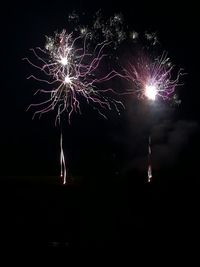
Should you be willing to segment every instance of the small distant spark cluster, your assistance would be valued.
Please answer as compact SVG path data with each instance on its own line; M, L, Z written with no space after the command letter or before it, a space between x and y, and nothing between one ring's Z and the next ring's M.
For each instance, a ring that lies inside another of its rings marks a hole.
M95 36L93 37L96 38L104 38L112 42L112 48L116 50L121 43L127 38L127 36L123 23L123 18L122 14L115 14L107 20L104 20L100 11L96 13L95 18L94 24L92 28Z
M30 105L29 108L34 106L39 109L34 113L34 117L37 114L41 115L57 108L57 112L56 121L60 119L61 114L66 110L68 114L68 120L70 124L71 113L76 112L81 113L80 102L80 97L83 97L88 102L99 107L95 107L101 115L105 116L100 110L100 108L106 108L111 109L111 102L118 111L118 104L123 104L119 101L115 101L108 97L103 96L103 94L113 90L111 88L103 90L97 88L98 84L105 82L117 76L117 73L113 70L105 75L101 76L97 74L97 70L100 66L101 62L106 55L102 52L110 43L106 41L97 44L92 52L87 51L87 46L88 34L80 35L74 39L72 33L68 35L64 29L61 33L56 33L54 37L47 37L45 48L43 49L39 47L35 49L31 49L37 60L38 64L33 63L30 59L26 58L27 61L33 66L38 69L46 75L46 79L42 79L32 75L28 77L47 84L49 88L37 90L36 93L40 92L49 95L48 99L40 103Z
M131 81L134 86L134 90L139 98L146 98L153 101L159 98L164 100L168 100L172 97L176 87L179 85L179 79L182 74L181 69L177 74L175 79L172 79L172 71L174 67L169 60L166 53L163 53L162 56L152 61L149 58L145 57L140 58L135 65L133 64L129 64L129 68L124 68L124 77L129 81Z

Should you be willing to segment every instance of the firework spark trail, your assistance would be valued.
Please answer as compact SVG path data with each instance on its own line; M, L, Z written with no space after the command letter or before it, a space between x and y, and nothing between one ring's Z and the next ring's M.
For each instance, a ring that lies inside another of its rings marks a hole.
M32 107L38 107L39 109L35 112L33 117L38 114L42 115L57 108L58 111L55 122L56 123L60 116L64 111L68 111L68 119L69 123L73 112L81 112L79 96L85 98L88 104L98 105L95 107L99 113L105 116L99 109L111 109L112 103L118 111L118 105L123 105L121 102L110 98L103 95L103 93L114 92L114 90L110 88L103 90L97 90L98 84L108 81L119 75L116 71L113 70L101 77L98 77L96 73L98 68L104 57L107 57L102 51L111 43L106 41L97 44L92 52L87 52L87 39L89 34L81 35L73 39L73 34L67 34L64 29L60 34L56 33L55 38L47 37L47 41L45 49L37 48L31 50L36 58L38 63L34 63L27 58L25 58L32 66L38 69L46 75L47 79L37 77L33 75L29 75L28 79L32 78L40 82L46 83L51 88L37 90L36 94L40 92L49 95L48 99L42 102L35 104L31 104L28 109Z
M129 64L129 68L124 68L123 70L125 79L133 83L135 88L134 92L138 97L142 99L146 97L147 98L154 101L156 98L160 98L164 100L169 100L174 92L176 87L180 85L179 80L181 75L184 75L181 68L178 72L175 79L172 79L172 71L174 67L169 60L165 51L161 56L153 61L145 57L139 59L136 65L132 65L134 64Z
M61 172L60 176L63 180L63 184L66 184L67 180L66 164L65 159L63 148L63 140L62 133L61 131L60 140L60 160Z
M151 182L152 176L153 178L152 174L152 170L151 157L151 152L152 154L151 147L151 136L149 136L148 142L149 140L148 145L148 167L147 171L148 177L148 182Z

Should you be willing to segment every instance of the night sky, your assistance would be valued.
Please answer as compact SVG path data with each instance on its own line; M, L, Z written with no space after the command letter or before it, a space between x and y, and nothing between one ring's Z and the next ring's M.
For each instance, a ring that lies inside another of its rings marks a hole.
M166 239L181 242L183 235L189 237L197 234L199 221L198 217L199 203L199 151L200 147L199 136L199 79L198 56L199 52L198 41L199 36L197 7L189 3L174 4L168 1L157 3L138 1L122 1L114 4L108 1L59 1L28 1L24 3L6 4L1 10L1 134L0 142L1 154L1 223L7 245L13 247L18 241L23 246L24 242L34 246L53 247L64 246L66 250L72 247L80 248L101 247L130 248L138 243L142 251L150 244L153 236L165 244ZM107 121L90 106L82 104L82 115L73 114L70 126L66 119L63 124L64 148L69 168L69 172L75 182L74 186L63 187L59 179L59 142L60 134L59 127L54 126L54 114L48 114L41 118L32 120L33 111L25 111L34 99L33 93L37 87L35 81L26 80L27 76L34 73L35 69L21 60L29 54L29 48L45 45L45 35L52 35L55 30L61 30L67 26L67 15L73 11L82 12L86 11L90 17L100 8L106 17L119 12L123 14L125 23L140 34L146 31L156 32L162 49L168 51L170 57L178 68L183 68L187 75L182 78L184 85L177 90L182 103L177 108L161 102L152 106L138 101L132 96L124 97L125 110L121 110L120 116L113 110L107 113ZM153 165L154 175L152 184L146 184L148 134L152 136Z

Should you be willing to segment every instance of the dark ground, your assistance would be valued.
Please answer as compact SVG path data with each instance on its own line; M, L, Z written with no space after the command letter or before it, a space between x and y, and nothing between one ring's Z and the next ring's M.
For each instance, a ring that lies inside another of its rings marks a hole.
M199 216L200 199L199 188L199 131L194 132L173 167L155 174L152 184L145 183L146 173L131 172L123 176L113 174L126 153L121 144L116 150L112 136L107 136L106 131L112 129L111 133L120 132L122 140L126 138L123 122L116 124L112 118L109 126L92 111L91 118L74 116L74 124L67 128L66 146L72 159L69 165L73 173L85 176L76 185L62 186L58 177L50 177L58 173L59 163L59 135L54 127L51 116L41 121L31 119L32 114L24 111L33 100L34 82L30 83L25 79L32 70L20 60L26 55L29 48L43 43L45 34L51 35L54 30L65 28L66 16L74 8L80 10L84 8L91 14L101 7L106 13L122 12L132 28L139 32L147 30L157 32L163 46L169 53L178 66L182 66L188 74L183 87L180 91L181 104L176 120L194 121L199 125L199 53L198 39L199 35L198 8L187 2L176 3L168 1L156 3L142 1L117 3L102 1L94 4L93 1L75 1L29 1L12 3L8 2L1 10L2 42L1 81L1 137L0 218L0 238L1 246L9 251L19 249L23 255L25 248L31 251L48 249L52 251L91 250L99 251L100 247L109 251L129 251L131 255L141 252L144 258L149 251L156 256L165 251L167 259L170 251L181 251L182 256L190 250L198 250L200 221ZM118 153L118 162L110 163L110 155ZM127 134L132 142L132 136Z
M178 248L185 249L197 244L199 233L199 183L188 184L186 176L179 181L173 182L145 184L139 181L134 182L130 180L108 184L106 188L101 184L85 184L73 186L64 186L54 183L51 184L39 181L43 177L32 177L32 182L23 180L18 177L17 183L12 177L7 177L1 184L0 194L1 196L1 240L6 248L11 249L19 248L42 249L50 249L54 251L60 249L67 251L72 249L79 250L100 250L98 249L117 250L151 251L158 250L163 253L166 249L170 251Z

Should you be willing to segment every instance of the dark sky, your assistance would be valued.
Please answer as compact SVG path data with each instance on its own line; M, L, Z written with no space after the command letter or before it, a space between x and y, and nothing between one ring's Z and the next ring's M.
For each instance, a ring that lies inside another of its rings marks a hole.
M86 11L91 17L100 7L106 17L116 12L121 12L130 28L142 33L146 31L156 31L163 50L167 50L174 63L179 67L183 67L188 74L184 78L185 85L178 91L182 102L181 106L174 110L158 111L160 113L153 123L157 123L152 130L156 130L166 123L170 124L165 133L167 135L174 132L178 135L174 137L174 141L170 148L178 157L192 142L191 135L197 131L199 115L198 109L197 62L197 17L194 6L183 3L177 6L169 2L164 3L126 2L113 4L107 1L102 1L95 4L91 1L67 1L47 2L31 1L26 3L21 3L5 6L2 10L2 62L2 110L2 136L1 140L2 162L2 175L57 175L59 167L58 163L59 155L59 128L54 127L54 119L52 114L46 116L40 120L36 119L32 121L32 112L25 112L29 104L33 102L33 92L37 85L32 81L27 81L26 77L35 70L20 60L28 55L28 48L44 45L45 40L44 35L51 35L55 30L64 28L67 24L67 16L73 9L79 12ZM136 153L140 151L140 157L144 157L147 138L147 134L145 126L150 118L143 113L143 107L132 107L132 100L125 99L126 109L119 118L114 112L108 113L109 120L104 120L90 107L84 107L83 115L72 116L72 125L64 125L64 145L72 172L81 175L93 174L96 170L112 172L118 171L133 163L134 159L139 160ZM176 123L184 124L179 133ZM160 146L167 145L164 140L160 140ZM194 126L192 130L188 130L190 124ZM143 114L139 118L135 113ZM159 149L157 143L155 151ZM165 155L165 162L169 156ZM179 134L182 141L179 141ZM176 139L178 143L176 148Z
M51 240L64 239L68 242L87 242L95 236L96 246L103 240L113 240L115 247L118 243L114 240L119 240L123 245L128 235L131 245L132 239L140 241L155 238L153 232L149 234L146 224L150 223L150 227L165 236L172 231L181 233L180 224L198 227L196 219L198 215L195 211L199 202L198 192L199 182L199 151L200 147L199 134L199 48L198 43L199 35L197 7L189 1L176 2L172 1L161 1L157 3L150 1L55 1L37 1L7 2L1 9L1 136L0 140L1 158L1 209L3 230L12 237L37 239ZM32 111L26 112L27 107L33 102L33 94L37 84L25 78L35 71L21 60L28 55L29 48L43 45L45 41L44 36L65 28L68 14L75 9L79 12L86 11L90 17L100 8L107 17L121 11L127 24L137 32L152 31L157 33L162 49L168 51L173 62L179 67L183 67L187 74L184 78L184 86L179 88L179 95L182 102L180 106L173 108L166 103L157 103L153 107L138 101L131 96L124 98L126 109L121 111L121 117L115 111L107 112L108 121L101 117L92 107L83 105L83 115L73 115L71 126L63 122L64 148L71 175L75 177L81 177L90 184L85 191L60 187L47 187L52 179L55 185L59 174L59 143L60 133L59 128L54 126L54 114L49 114L40 119L32 119ZM152 136L154 181L151 188L146 185L147 146L149 132ZM141 234L147 235L141 240ZM27 185L28 180L34 182ZM169 226L168 231L162 231ZM145 243L146 249L149 243Z
M124 16L125 22L133 29L140 33L146 31L156 31L162 46L163 50L167 50L174 63L179 66L184 68L188 75L184 77L184 85L179 91L182 104L174 112L167 110L156 123L159 128L168 121L175 132L179 135L176 125L182 121L186 126L181 128L179 136L185 140L179 142L177 150L183 152L184 146L188 147L188 142L192 142L189 135L197 130L199 117L198 107L197 60L198 50L197 16L195 12L195 7L186 3L177 6L169 2L163 3L127 2L113 4L107 1L95 4L91 1L63 1L49 2L30 1L26 3L22 3L6 6L2 10L2 58L3 62L2 67L2 130L1 147L3 161L2 162L2 175L56 175L59 168L58 160L59 156L59 127L55 128L53 114L48 115L41 119L31 120L32 112L26 112L27 107L33 100L33 94L36 84L32 81L27 81L26 77L35 70L20 60L27 55L29 48L43 45L45 41L44 35L50 35L57 29L63 29L66 25L67 16L73 9L79 12L86 11L91 17L100 7L107 17L115 12L121 12ZM81 176L81 172L95 172L96 168L104 172L109 165L113 165L109 171L113 172L121 160L133 161L137 155L129 149L140 150L134 143L134 139L139 135L143 137L140 143L146 142L146 132L142 133L145 126L147 116L143 114L144 118L135 119L135 112L141 113L146 111L135 110L130 100L125 100L126 109L119 119L112 111L108 116L110 120L106 121L93 111L91 107L84 107L85 111L83 115L73 116L71 126L65 124L64 129L65 148L72 170ZM176 141L179 137L174 137L174 142L169 149L176 150ZM196 126L189 132L187 128L191 124ZM143 145L141 154L145 153L145 145ZM126 139L126 146L122 141ZM153 120L158 115L154 114ZM139 127L140 130L133 130Z

